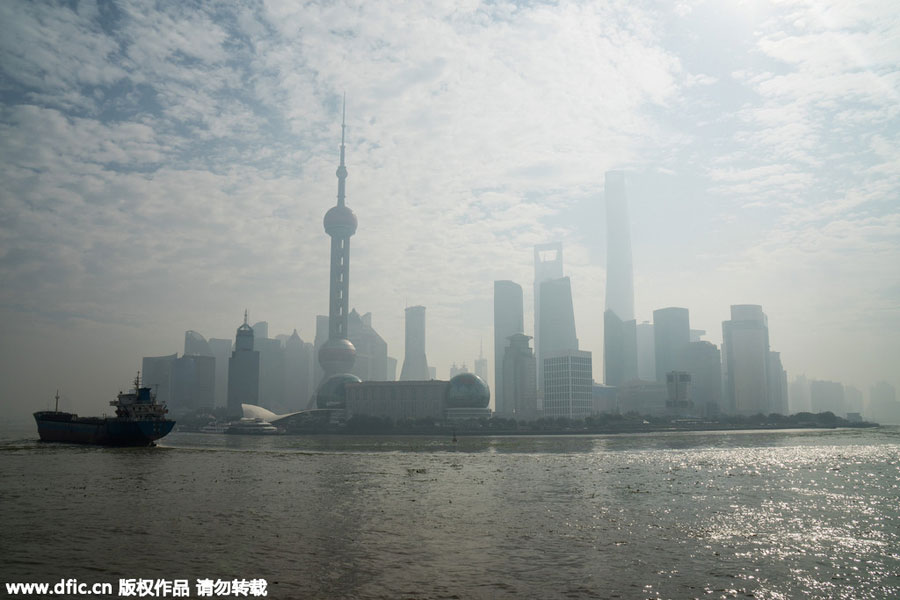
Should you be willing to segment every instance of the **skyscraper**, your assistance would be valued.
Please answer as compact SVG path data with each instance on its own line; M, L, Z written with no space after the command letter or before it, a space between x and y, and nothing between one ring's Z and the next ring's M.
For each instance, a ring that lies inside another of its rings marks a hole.
M260 364L259 353L254 348L254 337L253 330L248 323L248 316L245 310L244 323L237 329L234 350L229 360L228 379L227 416L233 419L237 419L243 416L242 404L250 404L257 405L259 401L259 372Z
M604 381L606 385L617 386L638 377L638 358L637 325L634 319L634 299L630 231L624 173L619 171L610 171L605 174L605 193L607 237L606 306L604 313Z
M580 419L590 415L593 407L592 372L592 359L590 351L568 350L543 359L544 387L543 415L549 417L563 417L573 419Z
M690 341L689 313L687 308L669 307L653 311L654 325L654 337L656 380L660 382L666 382L668 372L684 369L683 360L685 351Z
M505 348L500 378L505 395L504 399L495 399L495 405L503 407L504 411L501 415L522 420L534 419L537 415L536 364L532 350L529 346L530 337L522 333L515 333L508 337L508 343Z
M425 351L425 306L414 306L406 308L405 315L405 354L400 377L400 381L425 380L431 379Z
M479 356L474 362L474 371L475 375L482 379L486 384L488 380L488 370L487 359L483 355L483 346L480 346Z
M506 280L499 280L494 282L494 345L495 365L494 387L495 411L500 414L507 414L507 410L503 388L503 368L505 352L509 344L510 336L524 332L523 303L523 291L520 285L514 282Z
M562 277L545 281L540 284L541 305L539 317L539 331L541 338L541 359L553 356L557 356L569 351L578 350L570 277Z
M349 373L353 367L356 351L348 336L350 238L357 229L357 218L351 209L345 205L345 186L347 175L345 163L345 110L342 110L342 136L340 150L340 163L336 173L338 184L337 205L328 210L323 221L325 230L331 239L329 313L329 338L320 349L318 357L326 379L336 374Z
M542 365L541 336L541 284L546 280L563 278L563 262L562 245L559 241L545 244L536 245L534 249L534 265L535 269L534 282L534 350L538 365ZM542 387L543 370L538 368L538 388Z
M387 381L387 344L374 328L372 324L372 312L361 315L354 309L349 314L349 338L356 350L356 360L351 373L355 375L364 381Z
M725 411L741 414L770 413L768 373L769 365L769 335L767 318L760 305L732 305L731 310L731 321L723 321L723 365L725 376Z
M637 330L635 320L622 321L613 310L605 310L604 315L604 383L609 386L619 386L638 377L637 350Z
M701 414L708 416L715 416L721 408L722 384L721 356L718 348L710 342L706 341L691 342L686 346L683 362L684 370L691 374L692 382L692 397L695 409Z

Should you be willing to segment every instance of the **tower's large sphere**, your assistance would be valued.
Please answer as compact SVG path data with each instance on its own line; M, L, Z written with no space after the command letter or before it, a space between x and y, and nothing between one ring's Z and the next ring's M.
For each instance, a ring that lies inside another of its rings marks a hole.
M330 339L323 344L318 353L319 362L326 373L346 373L350 371L354 365L356 354L356 350L353 344L349 340L342 338Z
M326 233L332 237L348 237L353 235L357 228L358 223L357 218L351 209L345 206L336 205L326 212L323 222Z
M361 380L355 375L346 373L342 373L327 378L319 387L316 394L316 404L318 408L322 409L326 408L331 409L344 409L346 402L346 394L345 385L349 383L359 383Z
M471 373L461 373L450 379L445 396L445 408L477 408L481 409L487 408L490 400L490 392L486 383L479 377Z

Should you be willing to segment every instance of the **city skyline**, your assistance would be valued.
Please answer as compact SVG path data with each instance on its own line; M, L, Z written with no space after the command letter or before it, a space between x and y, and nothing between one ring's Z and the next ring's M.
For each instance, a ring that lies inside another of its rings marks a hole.
M65 8L13 3L0 7L0 66L8 83L2 94L2 246L0 310L6 324L0 397L25 415L59 389L81 412L103 407L146 357L172 354L187 329L227 339L245 306L280 330L313 340L316 316L328 313L328 249L320 218L334 202L334 167L342 92L348 98L348 163L353 165L351 203L365 226L354 237L352 309L372 313L392 356L402 357L404 307L428 307L428 359L443 372L454 361L479 355L480 339L492 357L492 286L494 280L516 280L524 289L524 314L533 315L532 247L563 241L580 347L593 353L594 379L601 382L605 283L603 173L611 169L627 173L637 323L668 305L689 308L692 324L718 346L731 304L760 304L768 316L772 343L789 375L842 382L866 390L880 379L900 388L900 342L890 333L900 330L900 183L897 148L899 51L891 42L900 26L889 2L856 8L839 5L713 6L700 2L653 8L582 5L403 8L401 29L383 7L250 7L215 13L178 5Z

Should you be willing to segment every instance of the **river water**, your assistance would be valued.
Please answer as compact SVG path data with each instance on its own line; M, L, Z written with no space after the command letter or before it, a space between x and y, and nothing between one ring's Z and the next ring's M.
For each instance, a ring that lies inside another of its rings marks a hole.
M256 437L173 433L156 448L118 449L37 443L34 431L0 433L0 582L56 582L67 577L90 583L136 578L195 579L266 579L269 598L853 598L900 598L900 428L863 430L711 432L594 436L462 437L457 441L420 437Z

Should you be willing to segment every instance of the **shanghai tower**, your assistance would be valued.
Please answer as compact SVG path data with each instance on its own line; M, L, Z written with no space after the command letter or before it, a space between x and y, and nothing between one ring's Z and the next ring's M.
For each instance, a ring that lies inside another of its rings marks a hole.
M629 222L624 173L620 171L608 171L605 176L605 193L607 237L606 308L604 315L604 384L617 386L637 377L637 356L636 323L634 319L634 299L632 259Z
M356 352L355 348L348 338L350 238L357 230L357 218L351 209L345 205L345 184L347 176L344 139L345 129L345 104L342 113L342 136L340 150L340 163L336 172L338 183L337 205L328 210L324 218L324 229L331 239L329 312L329 324L328 339L319 351L319 362L324 371L324 381L336 374L349 373L355 361Z

